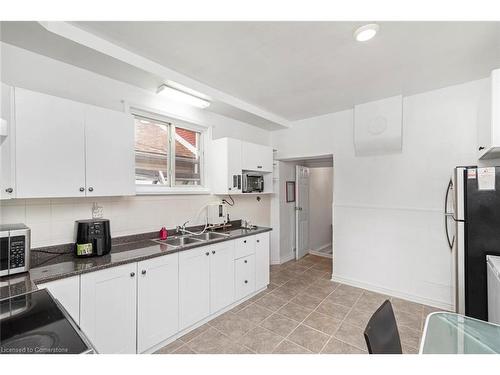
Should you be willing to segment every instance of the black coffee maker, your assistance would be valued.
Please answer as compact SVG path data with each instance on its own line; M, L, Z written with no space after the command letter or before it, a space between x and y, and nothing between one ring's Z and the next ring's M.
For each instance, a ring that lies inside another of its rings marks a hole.
M75 255L78 257L82 257L101 256L107 254L111 251L111 245L110 222L106 219L90 219L88 220L79 220L75 222L76 232Z

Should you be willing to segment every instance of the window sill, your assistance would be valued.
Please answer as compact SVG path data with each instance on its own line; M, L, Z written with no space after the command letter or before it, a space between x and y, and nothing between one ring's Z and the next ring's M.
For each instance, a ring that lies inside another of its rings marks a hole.
M175 187L140 185L136 185L136 195L208 195L212 192L206 187Z

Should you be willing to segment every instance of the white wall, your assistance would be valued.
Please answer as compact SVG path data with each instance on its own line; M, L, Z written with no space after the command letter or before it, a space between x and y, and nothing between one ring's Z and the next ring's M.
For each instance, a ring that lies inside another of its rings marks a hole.
M1 43L1 81L7 84L117 110L124 109L122 101L145 108L150 108L197 124L213 127L213 138L232 137L266 145L270 143L270 133L265 130L203 110L178 105L159 97L155 94L65 63L6 44ZM88 198L66 199L42 199L2 201L0 208L0 218L2 223L23 222L32 228L32 247L72 242L74 220L90 218L92 202L97 201L104 207L104 215L111 220L112 235L117 236L159 230L161 226L173 227L193 218L202 206L217 198L209 195L175 195L177 196L117 197L102 199ZM263 196L262 202L257 202L255 197L241 197L236 199L237 205L229 210L232 219L245 218L256 224L269 226L270 220L270 198Z
M312 250L318 250L332 244L332 232L331 227L332 223L333 179L333 167L319 167L317 168L310 168L309 197L309 210L310 214L309 223L309 238L310 244L309 248Z
M272 144L278 151L277 158L288 158L333 153L335 169L334 208L334 246L335 250L334 277L339 280L434 305L450 308L452 303L453 285L451 277L452 257L444 236L443 203L446 187L454 166L476 164L476 114L481 91L486 89L486 79L471 82L403 98L403 152L399 154L371 157L355 157L353 143L353 112L348 110L296 122L291 129L277 131L272 133Z

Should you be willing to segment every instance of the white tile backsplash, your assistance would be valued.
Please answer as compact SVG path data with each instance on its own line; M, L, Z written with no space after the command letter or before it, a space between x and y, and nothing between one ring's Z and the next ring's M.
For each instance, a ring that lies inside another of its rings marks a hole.
M32 247L46 246L70 242L74 242L74 220L91 218L93 202L97 202L103 207L104 217L111 220L111 230L114 237L158 230L163 226L171 229L190 219L190 224L204 224L205 211L199 212L208 203L220 201L218 197L210 195L182 195L178 196L137 196L133 197L81 198L36 199L0 201L0 213L1 223L24 223L32 229ZM228 211L232 220L243 218L249 220L254 224L270 226L270 197L262 195L260 203L256 200L256 196L234 197L236 203L234 207L228 207Z

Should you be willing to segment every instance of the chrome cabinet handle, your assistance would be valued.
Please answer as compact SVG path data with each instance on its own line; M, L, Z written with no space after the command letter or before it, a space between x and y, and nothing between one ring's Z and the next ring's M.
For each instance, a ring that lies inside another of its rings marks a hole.
M248 282L248 280L245 280L244 283L247 284Z
M130 275L130 277L134 277L135 276L135 272L131 272Z
M205 255L208 256L209 256L209 252L206 252Z
M79 190L80 192L84 192L85 190L85 188L84 187L80 187Z
M247 240L244 240L244 243L247 243Z
M212 254L216 254L216 250L215 252L213 249Z
M262 169L262 166L257 166L258 169Z
M93 187L89 187L88 190L90 192L91 192L95 189Z
M244 263L247 263L249 261L245 260L244 259Z
M142 275L145 275L146 274L146 270L142 270L141 274L142 272Z
M4 190L8 193L12 193L13 192L13 188L8 188Z
M261 241L257 239L256 242L259 243Z

